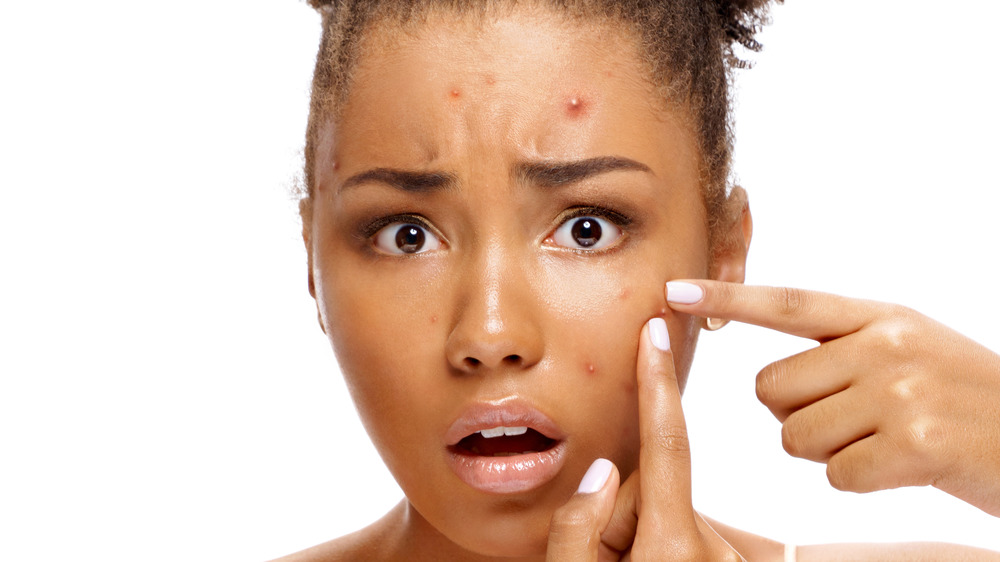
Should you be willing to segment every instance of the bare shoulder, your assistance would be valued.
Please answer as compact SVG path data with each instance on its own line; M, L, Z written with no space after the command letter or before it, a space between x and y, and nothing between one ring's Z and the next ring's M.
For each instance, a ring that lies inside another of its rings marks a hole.
M380 561L393 559L391 552L395 543L392 531L397 526L399 506L374 523L358 531L277 559L272 562L325 562L353 560Z
M377 560L384 559L384 554L378 547L377 540L372 540L367 528L362 530L306 549L277 559L272 562L320 562L350 560Z

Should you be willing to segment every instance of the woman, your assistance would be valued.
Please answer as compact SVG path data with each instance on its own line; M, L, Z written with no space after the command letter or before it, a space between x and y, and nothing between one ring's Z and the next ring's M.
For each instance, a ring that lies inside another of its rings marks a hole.
M827 462L834 486L861 491L912 484L934 484L991 512L998 511L992 459L955 460L955 451L984 450L990 434L965 442L937 434L955 421L948 406L925 397L941 389L966 388L979 401L997 373L997 356L903 308L788 290L740 287L753 226L744 191L727 188L731 144L727 128L726 60L733 40L751 48L762 6L701 4L519 5L401 7L375 2L324 6L324 40L318 60L306 156L308 194L301 204L311 293L366 428L407 497L396 509L362 532L299 554L300 559L542 557L569 559L608 557L778 559L796 551L705 519L691 507L689 447L680 400L700 328L716 329L728 320L750 322L827 342L813 351L764 370L758 380L758 394L784 424L786 446L793 455ZM802 548L803 558L987 556L986 552L944 544L893 547L828 547ZM948 351L977 365L958 384L943 385L913 343L942 342Z

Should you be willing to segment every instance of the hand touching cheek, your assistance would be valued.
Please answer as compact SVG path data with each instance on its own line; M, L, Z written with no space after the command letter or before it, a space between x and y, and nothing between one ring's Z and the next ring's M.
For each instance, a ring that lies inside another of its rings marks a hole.
M693 508L691 500L691 473L690 450L677 379L666 324L662 318L654 318L645 325L640 339L637 370L640 434L639 468L619 487L619 472L610 461L598 458L584 477L577 493L554 514L550 528L547 559L555 561L638 560L744 560Z
M787 452L794 456L827 463L827 476L834 487L859 493L904 486L932 485L1000 517L1000 430L1000 356L952 330L908 308L892 305L788 288L754 287L701 280L667 283L667 299L674 310L704 317L745 322L816 340L820 346L768 365L757 376L757 395L782 424L782 441Z

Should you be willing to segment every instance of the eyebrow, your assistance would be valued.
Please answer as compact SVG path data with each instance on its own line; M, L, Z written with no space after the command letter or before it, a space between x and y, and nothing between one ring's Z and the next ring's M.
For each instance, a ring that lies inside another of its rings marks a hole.
M516 165L514 171L515 177L522 182L541 187L558 187L582 181L593 176L614 171L629 170L653 173L649 167L637 161L622 157L610 156L603 156L583 160L560 162L543 161L539 162L523 162ZM375 168L351 176L340 186L340 192L365 183L381 183L406 192L417 193L425 193L456 188L458 181L453 174L442 172L418 172L388 168Z
M424 193L454 188L457 184L457 180L454 175L442 172L419 172L400 170L388 168L375 168L349 177L341 186L339 191L343 191L352 187L365 183L382 183L403 191L417 193Z
M518 179L524 182L542 187L557 187L578 182L593 176L614 171L627 170L646 172L652 174L652 170L644 164L627 158L612 156L603 156L578 161L560 162L528 162L519 164L516 168L515 172Z

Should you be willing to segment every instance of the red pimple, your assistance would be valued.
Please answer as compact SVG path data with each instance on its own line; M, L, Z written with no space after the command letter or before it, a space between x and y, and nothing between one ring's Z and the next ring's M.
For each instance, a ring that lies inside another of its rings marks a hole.
M628 299L631 294L631 289L627 287L620 292L619 299L624 300Z
M579 96L573 96L568 99L565 105L567 115L572 118L578 118L585 114L587 105L584 99Z
M461 94L460 90L456 88L457 89L453 89L449 92L449 96L453 99L458 99L461 95Z
M660 310L660 314L661 316L665 316L667 314L668 310L668 308L666 307L662 307Z
M594 375L596 371L596 369L593 363L588 362L586 365L586 370L590 375Z
M338 171L340 167L340 162L338 161L334 161L333 164L333 169L334 171Z
M496 78L492 75L487 75L485 78L485 83L488 85L492 85L496 84Z
M430 321L432 324L437 322L438 318L437 315L432 315L430 319Z

